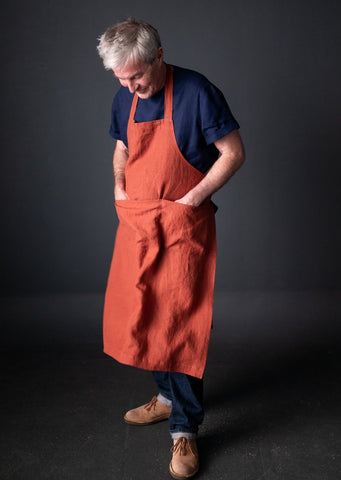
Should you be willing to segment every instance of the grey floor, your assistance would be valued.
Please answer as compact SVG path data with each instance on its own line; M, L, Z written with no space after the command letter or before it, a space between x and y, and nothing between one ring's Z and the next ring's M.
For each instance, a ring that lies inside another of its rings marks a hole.
M198 441L201 469L195 478L211 480L227 479L232 480L335 480L341 478L341 425L340 342L331 335L322 337L315 328L315 334L297 336L297 326L290 328L278 320L276 324L282 326L276 336L263 334L271 330L269 321L257 321L263 332L257 336L257 328L254 323L247 325L243 311L244 325L241 319L230 338L223 334L226 329L219 320L213 330L205 378L205 400L206 414ZM147 427L128 426L121 420L125 410L146 402L156 393L151 373L118 364L101 352L101 343L79 345L75 344L17 345L2 348L0 480L64 480L124 480L167 479L171 444L166 422ZM261 318L260 312L250 311L250 318ZM240 334L245 327L250 334Z

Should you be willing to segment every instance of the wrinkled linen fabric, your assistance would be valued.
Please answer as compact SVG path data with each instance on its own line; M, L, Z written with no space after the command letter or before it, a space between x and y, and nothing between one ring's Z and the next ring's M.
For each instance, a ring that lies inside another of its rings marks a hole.
M182 155L176 143L172 119L172 70L167 66L167 78L165 88L165 119L137 124L134 119L138 97L134 96L128 124L129 156L126 166L126 190L131 200L116 201L115 205L119 221L105 299L103 328L104 338L104 351L122 363L150 370L175 371L202 378L206 362L212 318L214 281L216 258L215 218L212 203L208 198L199 208L174 202L183 196L203 178L203 174L190 165Z
M215 244L213 206L208 203L199 207L193 207L165 200L135 201L125 200L116 202L117 213L120 221L106 295L106 303L105 318L115 318L115 322L106 322L104 326L105 351L123 363L150 370L179 371L197 377L202 377L206 361L211 325L215 268Z

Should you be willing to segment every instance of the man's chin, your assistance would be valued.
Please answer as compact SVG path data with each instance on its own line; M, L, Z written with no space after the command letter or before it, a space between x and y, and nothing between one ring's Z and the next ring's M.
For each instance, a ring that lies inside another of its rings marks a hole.
M136 92L137 96L142 99L146 99L150 97L150 95L151 97L150 92L146 91L144 92Z

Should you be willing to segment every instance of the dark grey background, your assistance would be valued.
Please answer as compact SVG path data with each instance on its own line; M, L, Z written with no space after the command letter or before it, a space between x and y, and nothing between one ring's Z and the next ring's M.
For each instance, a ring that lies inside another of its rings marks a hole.
M95 312L100 322L101 303L112 253L116 221L113 205L112 165L113 140L108 135L111 102L118 86L111 73L104 70L96 51L97 37L111 24L129 15L147 20L158 28L163 42L166 61L200 71L222 90L240 124L248 159L235 177L214 197L220 208L217 215L218 233L217 297L223 300L229 292L310 291L311 295L340 290L340 122L340 53L339 32L340 2L334 1L216 1L99 1L77 0L53 2L38 0L27 2L15 0L6 3L2 17L1 93L2 97L1 213L2 295L22 299L35 322L39 317L38 298L51 298L55 295L74 296L72 301L59 300L61 307L50 307L55 316L64 307L77 313L80 322L79 303L93 306L87 325ZM50 301L39 310L42 319ZM19 299L11 309L20 309Z
M112 250L116 218L113 211L111 159L113 143L108 134L111 101L118 87L110 72L105 72L96 51L97 37L110 24L130 14L147 20L158 28L164 45L166 61L199 70L222 90L239 122L247 153L247 162L235 178L215 197L220 209L218 214L219 252L217 290L278 289L340 289L340 135L340 69L338 45L340 3L336 1L304 1L296 2L264 1L124 1L54 1L6 2L2 28L2 103L3 109L1 171L2 234L1 238L2 266L2 293L63 292L100 292L104 289Z

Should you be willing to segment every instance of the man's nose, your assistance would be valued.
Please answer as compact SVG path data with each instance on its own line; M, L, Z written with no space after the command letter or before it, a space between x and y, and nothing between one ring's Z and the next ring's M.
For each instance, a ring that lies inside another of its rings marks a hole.
M128 85L127 85L130 92L130 93L134 93L136 89L136 85L135 81L132 81L128 80Z

